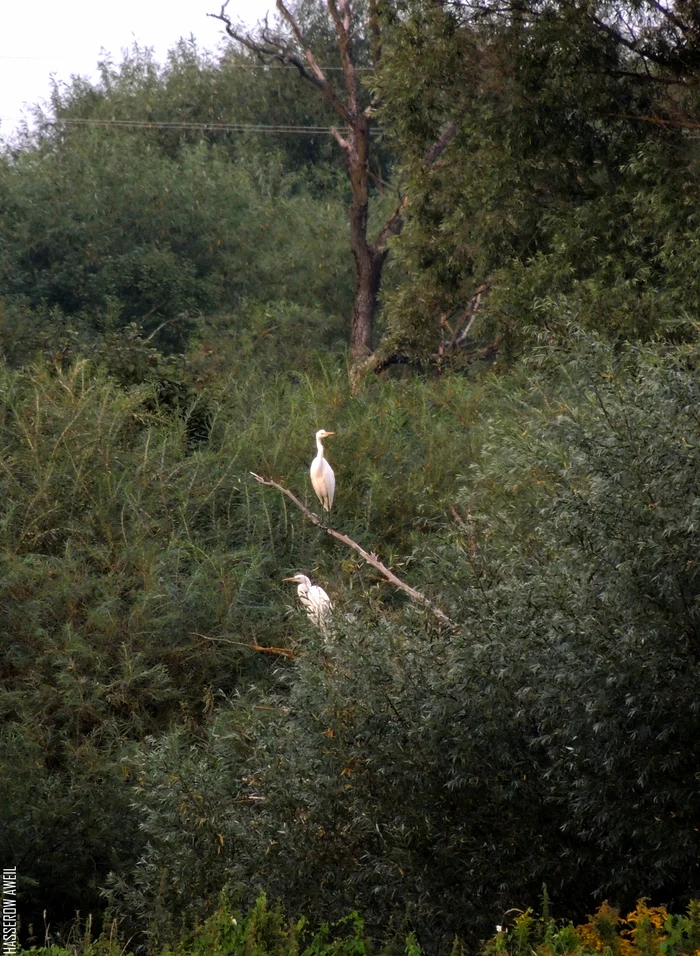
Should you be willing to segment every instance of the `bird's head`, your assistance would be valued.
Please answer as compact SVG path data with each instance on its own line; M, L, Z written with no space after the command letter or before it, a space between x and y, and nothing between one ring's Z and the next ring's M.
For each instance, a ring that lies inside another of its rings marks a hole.
M318 439L325 438L336 434L332 431L328 431L324 429L317 430L316 437Z
M300 573L298 573L293 576L281 579L286 582L291 582L299 584L305 584L310 587L310 580L307 576Z

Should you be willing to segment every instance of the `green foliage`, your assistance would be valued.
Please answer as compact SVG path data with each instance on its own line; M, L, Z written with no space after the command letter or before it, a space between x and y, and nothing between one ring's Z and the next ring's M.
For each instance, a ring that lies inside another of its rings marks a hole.
M670 914L665 907L649 907L646 900L640 900L633 911L622 919L618 910L604 902L585 924L576 926L569 922L556 922L543 916L538 919L533 918L529 910L516 916L512 927L505 927L482 948L485 954L505 953L516 956L526 952L542 956L562 956L572 954L608 953L617 956L660 956L670 954L677 956L689 956L696 952L698 936L697 901L690 901L686 916Z
M519 388L494 378L482 407L476 462L464 472L462 491L454 495L454 520L416 537L404 574L438 598L457 626L441 633L412 608L362 603L344 604L328 644L309 632L281 684L219 707L207 735L192 750L173 736L143 755L138 799L149 848L134 871L111 890L112 904L155 933L170 931L175 920L205 911L215 889L230 882L247 902L260 889L317 919L336 918L358 905L376 933L392 919L399 929L414 928L422 944L433 946L435 931L470 939L498 921L500 914L534 896L544 880L566 911L576 914L592 894L629 898L639 891L683 897L696 888L698 802L693 776L699 771L686 744L698 734L698 450L696 351L620 350L582 339L573 350L547 348L523 371ZM182 819L184 771L173 783L173 767L198 767L186 793L203 793L207 810L200 827ZM183 879L204 861L207 877L199 890ZM345 509L336 517L349 527Z
M543 911L538 918L529 909L516 915L510 926L498 926L496 935L474 949L485 956L533 954L537 956L584 956L603 952L621 956L693 956L697 949L700 927L698 923L698 901L690 901L686 915L673 915L664 907L650 907L641 899L625 919L605 901L583 925L554 920ZM332 928L327 923L313 931L304 917L296 921L289 920L280 907L270 907L263 893L245 916L232 908L228 899L220 902L215 912L203 923L184 933L180 941L172 946L150 948L147 953L163 956L196 956L200 954L274 956L363 956L373 953L398 952L398 938L380 950L375 940L366 935L363 920L356 911L343 918ZM125 952L117 936L115 923L97 939L93 939L88 925L74 924L66 948L55 945L20 950L34 956L107 956ZM412 932L405 938L405 956L420 956L421 950ZM469 952L457 938L452 945L453 956Z
M336 120L335 114L313 88L299 78L296 70L277 65L264 66L258 59L231 44L217 55L200 49L192 39L180 41L169 53L165 65L157 64L149 50L134 46L117 65L107 60L100 64L100 81L93 84L76 77L66 86L54 85L50 110L60 122L58 137L78 124L99 125L101 120L126 124L161 124L139 131L139 138L145 138L157 151L173 158L183 149L204 142L219 148L231 161L263 176L271 155L286 177L307 176L319 192L334 184L334 174L342 169L342 154L328 134L291 135L282 133L250 132L235 127L296 126L325 127Z
M392 952L378 949L374 940L366 934L363 920L355 911L331 926L324 924L317 928L310 927L306 919L289 920L280 906L269 906L263 893L244 915L226 899L220 902L215 912L202 923L183 932L181 940L174 944L147 950L162 956L277 956L368 956L376 952ZM112 924L97 940L92 938L88 928L77 925L72 928L66 948L56 945L26 949L20 951L35 956L113 956L127 952L116 935L116 925ZM406 956L421 956L414 937L409 936L405 945Z
M395 245L407 278L386 301L390 334L384 347L407 349L420 355L436 351L443 322L461 315L479 286L489 285L472 335L505 338L512 344L532 343L532 332L564 315L582 326L642 340L657 332L687 335L697 305L696 259L697 149L682 128L697 124L697 97L672 94L674 82L652 50L669 25L657 4L643 2L618 5L554 3L465 4L439 7L409 2L388 33L391 52L378 83L384 98L382 118L403 167L409 199L406 228ZM457 123L457 134L436 165L426 166L425 153L448 123ZM681 71L694 90L697 64L688 59ZM678 22L694 16L685 8Z
M317 204L306 195L263 191L249 173L203 146L191 146L170 160L137 135L82 127L57 144L42 144L15 157L0 159L0 193L3 199L0 223L0 273L6 298L5 342L10 357L17 353L15 312L20 308L34 315L38 333L57 311L72 318L78 331L86 326L92 337L135 322L158 333L160 346L180 350L198 312L227 310L230 325L247 326L246 300L291 300L298 310L344 311L351 291L342 204L330 200Z
M58 349L62 333L76 336L85 346L134 322L156 336L156 344L165 351L182 351L202 314L215 315L230 328L250 329L249 315L268 309L295 314L307 340L326 345L343 342L352 298L352 271L342 176L316 157L288 156L266 140L264 148L241 133L210 133L201 124L268 122L260 113L275 82L290 103L304 108L288 70L259 71L258 65L232 54L217 62L182 43L172 54L166 67L158 67L147 52L135 49L117 69L104 63L101 81L94 86L76 78L69 87L54 89L51 122L0 155L0 345L9 362L31 361L39 349ZM148 128L149 121L175 124L173 129ZM298 135L285 142L305 142Z
M250 470L281 478L312 504L308 473L316 428L332 424L342 439L332 452L342 489L337 517L370 548L403 554L442 517L458 474L472 458L468 441L447 471L440 465L440 437L472 417L466 382L438 383L429 402L418 383L386 383L352 399L345 369L325 363L306 376L279 372L273 358L242 351L239 339L182 360L164 358L133 330L108 335L100 355L112 375L84 359L1 373L2 511L0 545L2 624L2 852L11 857L19 846L29 859L27 905L35 915L47 906L55 922L77 909L100 909L99 889L110 869L119 874L130 867L143 847L131 790L137 778L138 752L156 753L159 737L172 725L200 734L218 705L252 682L275 683L274 659L252 649L254 645L283 647L296 643L303 618L289 610L295 595L280 579L298 569L316 569L331 591L340 593L346 572L353 571L353 605L367 587L379 601L380 589L368 575L249 476ZM383 487L391 473L414 512L402 508ZM231 369L231 377L219 377L218 363ZM192 873L205 873L204 854ZM175 810L173 833L183 825Z

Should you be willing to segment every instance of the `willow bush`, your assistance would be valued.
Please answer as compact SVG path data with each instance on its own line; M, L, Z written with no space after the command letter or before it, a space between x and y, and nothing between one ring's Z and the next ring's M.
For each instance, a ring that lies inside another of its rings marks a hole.
M16 154L0 153L0 280L3 298L0 310L0 347L8 358L28 362L44 339L56 336L55 326L68 325L87 343L135 321L157 335L158 345L171 352L181 352L195 330L197 316L226 312L228 327L246 329L248 312L270 303L289 304L297 314L307 313L303 336L327 345L342 335L352 296L351 266L342 198L330 196L318 201L305 186L282 178L271 160L256 171L233 164L219 149L202 143L189 145L172 158L153 148L144 132L87 126L72 130L58 141L41 141Z

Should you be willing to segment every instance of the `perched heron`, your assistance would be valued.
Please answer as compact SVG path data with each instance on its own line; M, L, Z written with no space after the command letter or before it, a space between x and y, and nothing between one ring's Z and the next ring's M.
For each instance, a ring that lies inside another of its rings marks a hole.
M318 585L314 585L306 575L298 573L291 577L284 578L283 580L298 583L297 591L299 600L304 607L311 621L323 630L327 630L333 606L331 600L325 590Z
M335 488L335 478L333 470L324 456L324 448L321 440L336 433L321 429L316 432L317 455L311 463L310 475L313 488L321 503L324 510L330 511L332 506Z

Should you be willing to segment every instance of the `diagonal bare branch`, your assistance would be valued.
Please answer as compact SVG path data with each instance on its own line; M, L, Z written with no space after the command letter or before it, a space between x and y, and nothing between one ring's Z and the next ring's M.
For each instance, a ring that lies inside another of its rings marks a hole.
M349 112L355 117L359 116L359 102L357 78L354 63L352 45L352 24L349 0L326 0L327 7L334 22L348 101Z
M351 118L347 108L318 64L305 40L297 22L282 0L277 0L277 7L289 25L297 41L304 51L304 58L280 37L273 34L266 25L256 38L233 23L226 10L229 0L225 0L218 14L212 13L207 15L222 22L227 35L266 63L278 62L286 66L292 66L297 70L302 78L316 87L343 122L348 123Z
M456 120L451 120L438 138L424 154L423 161L426 165L433 165L450 143L458 131L458 125Z
M389 239L399 234L404 226L403 214L409 198L405 195L400 197L395 209L389 217L372 244L373 251L378 254L385 248Z
M294 16L282 0L276 0L276 6L291 28L297 41L304 51L308 64L314 75L320 84L328 85L327 78L318 64L310 49Z
M381 562L376 555L368 553L356 542L348 536L339 532L325 524L321 518L311 511L288 489L273 480L268 479L251 472L256 481L263 485L275 488L289 499L304 515L310 522L358 553L366 563L373 567L393 585L407 593L412 600L431 611L441 623L454 629L457 627L440 608L418 591L403 581Z

